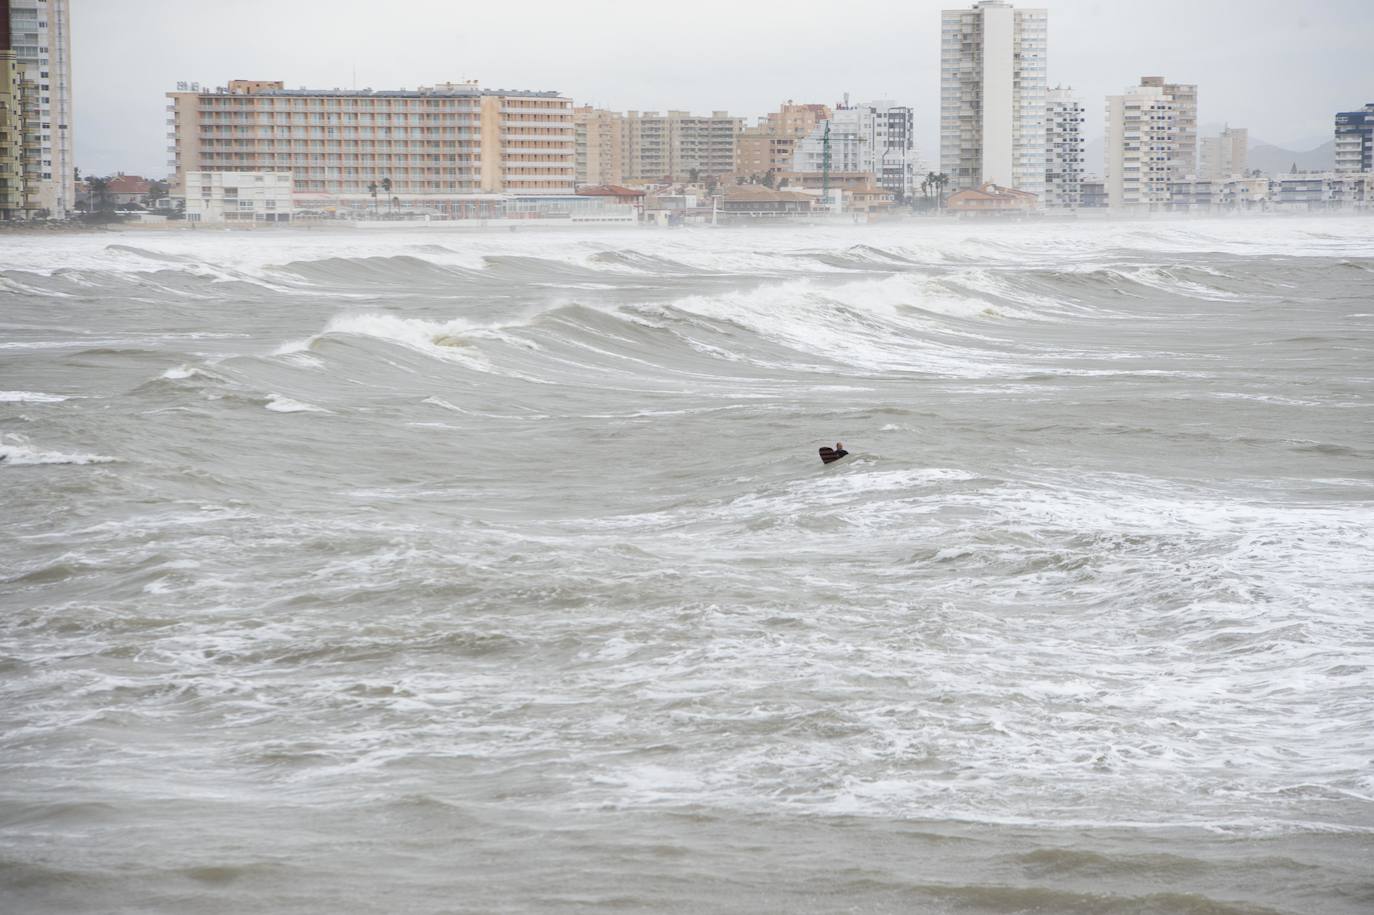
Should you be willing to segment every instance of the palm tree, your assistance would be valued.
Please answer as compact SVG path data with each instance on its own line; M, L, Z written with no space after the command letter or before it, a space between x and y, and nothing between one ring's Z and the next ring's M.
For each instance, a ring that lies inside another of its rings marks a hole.
M371 181L368 186L368 190L372 197L373 201L373 212L375 217L377 210L377 197L379 186L376 181Z
M388 177L384 177L381 182L381 187L383 191L389 195L392 188L392 180ZM394 201L391 207L394 212Z
M931 178L937 193L937 208L943 208L944 202L944 197L943 190L948 184L950 180L949 176L944 173L936 174L932 173Z
M95 209L100 210L108 209L108 179L97 177L93 177L86 180L90 191L93 204Z

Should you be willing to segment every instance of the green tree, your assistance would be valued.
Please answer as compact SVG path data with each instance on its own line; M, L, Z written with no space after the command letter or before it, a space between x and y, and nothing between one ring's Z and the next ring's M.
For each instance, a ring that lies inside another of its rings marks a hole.
M388 177L383 177L381 181L381 189L389 196L392 188L392 180ZM394 197L390 203L391 208L394 212ZM375 197L375 191L374 193L374 199Z
M108 198L108 189L109 183L108 179L97 177L89 178L87 183L90 190L92 202L96 210L106 210L111 209Z
M372 198L373 204L372 208L374 216L377 214L377 197L379 189L379 184L375 181L371 181L368 186L368 190Z

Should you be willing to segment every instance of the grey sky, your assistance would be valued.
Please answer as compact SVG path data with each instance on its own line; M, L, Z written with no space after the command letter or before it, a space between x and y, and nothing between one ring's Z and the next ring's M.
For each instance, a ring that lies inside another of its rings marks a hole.
M166 174L164 93L181 80L221 85L231 78L282 79L289 86L336 87L357 86L397 88L472 77L491 87L558 90L579 102L617 109L723 109L752 119L787 99L833 103L847 90L853 99L890 98L916 107L918 143L926 162L937 165L939 10L970 3L864 0L819 4L765 0L697 0L691 3L521 0L517 2L313 0L72 0L77 163L85 173ZM1088 109L1090 138L1099 134L1103 98L1149 73L1200 85L1200 121L1249 127L1252 137L1305 150L1330 138L1333 114L1374 100L1374 0L1152 0L1148 3L1060 0L1019 4L1050 9L1049 83L1075 86Z

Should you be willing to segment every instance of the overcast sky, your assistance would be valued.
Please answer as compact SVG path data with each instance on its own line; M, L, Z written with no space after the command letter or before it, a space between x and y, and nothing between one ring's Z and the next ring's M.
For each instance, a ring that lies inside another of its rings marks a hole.
M847 0L813 5L801 0L699 0L673 3L557 0L495 2L453 0L72 0L76 160L83 173L167 173L165 94L181 80L219 86L234 78L284 80L288 87L349 87L358 87L401 88L475 77L486 87L557 90L578 102L616 109L727 111L752 119L786 101L835 103L847 90L855 101L887 97L915 107L919 150L929 165L938 165L939 11L965 4L914 0ZM1201 123L1249 127L1252 137L1303 150L1330 139L1333 114L1374 100L1374 0L1149 0L1056 0L1049 7L1049 84L1073 85L1088 110L1089 138L1100 135L1104 98L1148 74L1199 84Z

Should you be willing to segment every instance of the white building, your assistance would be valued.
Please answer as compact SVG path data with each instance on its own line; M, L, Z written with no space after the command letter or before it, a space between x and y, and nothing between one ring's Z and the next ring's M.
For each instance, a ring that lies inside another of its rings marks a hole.
M1081 205L1081 186L1084 174L1085 139L1083 135L1084 111L1081 101L1073 95L1071 88L1056 88L1048 93L1046 108L1046 162L1043 204L1046 208L1075 209Z
M1041 195L1045 177L1045 110L1047 86L1047 11L1043 9L1015 9L1001 0L983 0L967 10L945 10L942 15L941 56L941 171L951 177L951 189L974 188L990 182Z
M293 176L292 172L233 172L187 171L185 175L186 218L188 222L205 224L290 222L291 217Z
M73 118L70 40L70 0L10 0L11 40L22 77L36 87L39 153L26 171L25 182L38 187L35 203L38 210L56 218L65 218L76 206L72 122Z
M1154 210L1169 204L1171 199L1171 164L1177 156L1178 144L1177 108L1174 101L1160 86L1141 86L1126 90L1124 94L1107 97L1106 116L1105 181L1108 207L1115 210Z
M885 99L854 105L844 104L837 106L830 119L820 121L806 137L797 142L792 161L792 171L803 173L819 173L825 169L826 128L829 127L830 172L864 172L873 174L877 185L900 199L911 199L918 181L919 164L914 145L914 117L912 109Z
M1202 138L1200 145L1200 162L1197 174L1202 178L1217 179L1244 175L1248 169L1248 130L1244 128L1232 128L1228 126L1218 136Z

